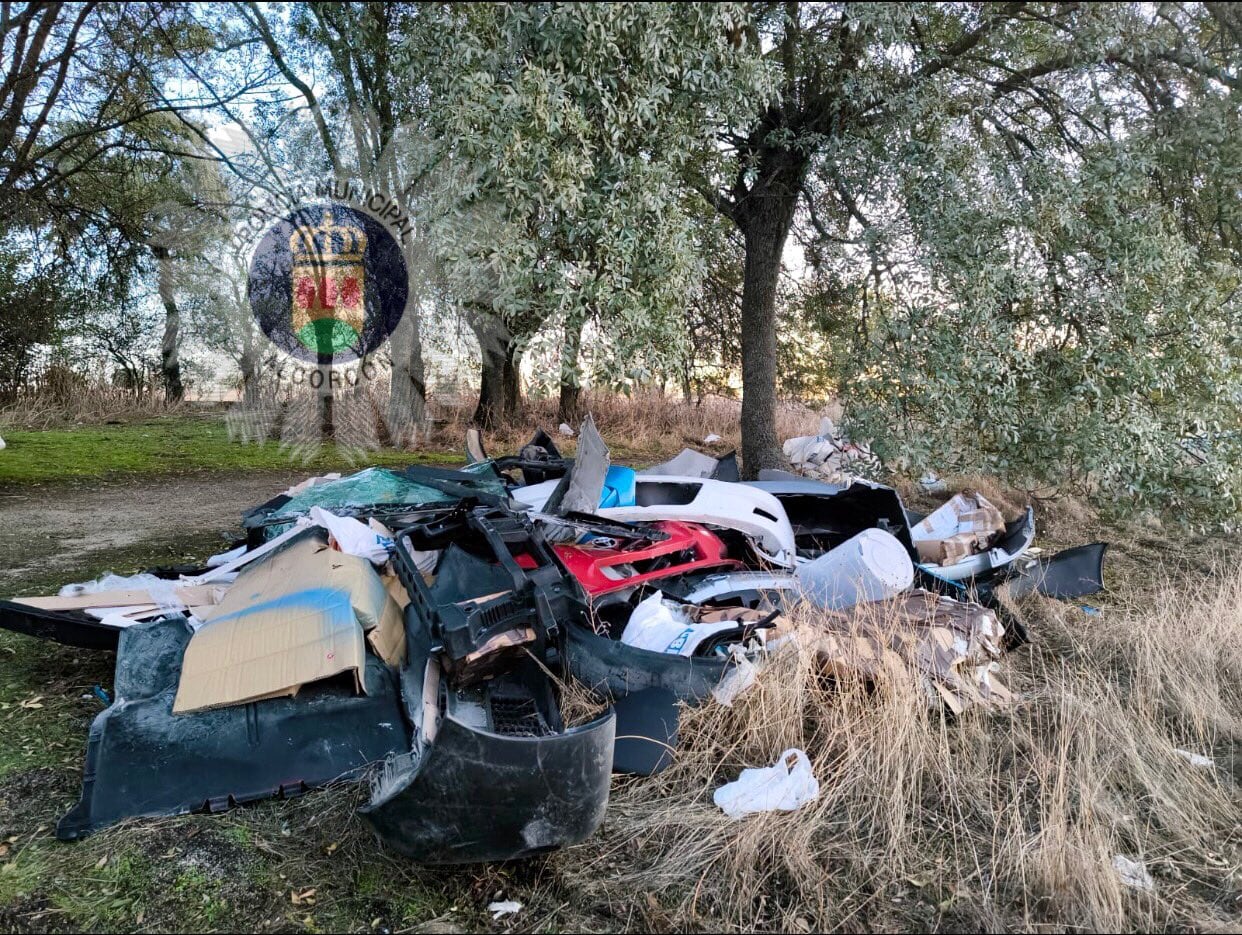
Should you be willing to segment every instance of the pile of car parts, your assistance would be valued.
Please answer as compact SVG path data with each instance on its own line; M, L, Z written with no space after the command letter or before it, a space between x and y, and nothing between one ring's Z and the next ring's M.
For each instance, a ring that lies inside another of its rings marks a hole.
M1027 638L1000 607L999 588L1071 598L1100 589L1104 545L1095 543L1048 558L1029 555L1035 527L1030 510L1006 523L981 497L954 500L929 517L909 513L894 489L865 481L836 485L780 473L744 485L731 455L719 459L689 450L646 473L615 465L589 418L582 427L576 459L565 458L542 431L515 456L490 460L473 434L462 471L417 467L310 479L245 513L242 539L204 568L174 568L69 586L56 596L0 601L0 627L81 647L116 650L115 699L90 727L81 800L58 824L58 836L72 840L127 818L209 811L342 781L369 781L372 794L361 815L387 847L424 863L456 863L521 857L582 841L603 821L612 771L650 774L665 768L675 756L680 705L730 702L746 675L784 645L806 639L824 678L915 678L927 688L929 702L955 711L1009 700L994 671L1002 653ZM569 683L583 686L598 702L590 714L576 716L564 706ZM795 604L814 622L810 632L785 616Z

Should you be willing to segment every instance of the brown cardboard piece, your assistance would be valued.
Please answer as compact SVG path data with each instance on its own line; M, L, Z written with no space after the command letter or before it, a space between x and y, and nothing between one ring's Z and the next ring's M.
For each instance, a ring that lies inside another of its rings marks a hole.
M956 495L912 528L911 533L920 561L943 565L952 565L970 556L987 550L1005 530L1004 517L998 509L979 493L964 492Z
M381 657L404 649L402 614L372 566L366 560L331 550L317 537L308 535L246 567L218 603L206 610L203 626L196 631L185 651L174 714L295 694L303 684L352 670L358 690L362 691L361 672L365 662L364 630L376 633Z
M85 610L89 608L128 607L158 604L147 589L140 588L109 590L64 597L52 596L15 598L14 602L53 611ZM174 596L185 606L214 604L224 589L218 585L184 585L175 587Z
M823 631L811 647L823 672L839 678L850 674L880 686L895 678L915 679L957 713L972 705L1001 706L1012 702L1012 695L991 672L1002 652L1004 630L994 612L976 604L960 602L916 588L888 601L825 613L817 619Z

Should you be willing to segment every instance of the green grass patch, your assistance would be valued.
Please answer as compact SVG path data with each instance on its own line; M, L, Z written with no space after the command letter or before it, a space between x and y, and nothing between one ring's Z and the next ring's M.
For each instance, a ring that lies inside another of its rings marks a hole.
M399 466L422 463L447 464L461 462L458 454L436 451L359 450L328 443L307 451L274 441L247 443L231 439L225 422L215 417L171 416L126 424L85 426L38 431L8 430L3 434L8 447L0 454L0 484L36 483L124 474L145 475L217 471L305 469L310 470L346 470L376 465Z

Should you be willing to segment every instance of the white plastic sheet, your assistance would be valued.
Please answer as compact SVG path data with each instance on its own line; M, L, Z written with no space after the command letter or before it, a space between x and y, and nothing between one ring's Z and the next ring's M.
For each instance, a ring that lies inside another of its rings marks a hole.
M175 611L183 608L184 604L175 592L180 585L179 581L161 578L151 574L144 573L127 576L121 576L109 573L94 581L84 582L67 585L61 588L57 595L61 597L74 597L108 591L138 589L143 590L150 594L153 603L161 609Z
M805 752L796 747L783 752L772 767L745 769L736 781L722 786L715 791L713 800L730 818L739 818L749 814L779 810L792 811L819 796L819 783L813 774L811 764Z
M215 568L229 563L245 554L247 550L247 545L242 545L234 549L213 555L207 559L206 564L207 568Z
M354 518L337 516L319 507L312 507L308 516L312 522L328 530L340 551L348 554L367 559L377 566L386 563L393 546L392 538L383 534Z

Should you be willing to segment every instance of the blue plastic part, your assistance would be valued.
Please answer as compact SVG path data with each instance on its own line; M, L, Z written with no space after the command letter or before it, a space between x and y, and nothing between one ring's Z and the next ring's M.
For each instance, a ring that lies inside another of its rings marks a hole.
M600 501L600 508L625 507L634 506L636 494L636 473L634 469L622 466L612 466L607 471Z

